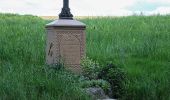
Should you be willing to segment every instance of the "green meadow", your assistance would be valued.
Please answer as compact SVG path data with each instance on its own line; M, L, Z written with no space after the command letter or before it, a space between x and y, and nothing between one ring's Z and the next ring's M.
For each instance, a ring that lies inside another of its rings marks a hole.
M140 16L118 17L114 18L112 17L100 17L79 19L87 25L86 36L86 53L88 57L98 62L102 65L111 62L125 70L127 79L125 81L122 87L124 91L120 99L123 100L170 100L170 15L164 16L156 15L158 16ZM29 15L22 16L11 14L0 14L0 99L5 100L78 100L88 100L91 98L81 89L79 77L67 71L51 69L45 65L45 57L46 35L45 26L49 21L41 19L41 18Z

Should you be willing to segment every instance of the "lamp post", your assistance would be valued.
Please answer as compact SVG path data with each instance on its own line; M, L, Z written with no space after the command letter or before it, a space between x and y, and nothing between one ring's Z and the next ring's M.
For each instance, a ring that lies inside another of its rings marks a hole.
M73 16L70 11L69 4L69 0L63 0L63 7L61 13L59 15L59 19L73 19Z

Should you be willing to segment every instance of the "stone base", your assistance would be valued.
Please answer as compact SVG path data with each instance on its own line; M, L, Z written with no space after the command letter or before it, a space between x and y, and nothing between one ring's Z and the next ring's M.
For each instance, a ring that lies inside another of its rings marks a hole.
M57 20L47 25L46 30L47 28L47 39L46 56L46 63L50 65L51 64L63 63L66 65L66 69L68 69L76 73L80 73L81 72L80 63L81 59L85 56L85 25L82 23L78 21L74 20Z

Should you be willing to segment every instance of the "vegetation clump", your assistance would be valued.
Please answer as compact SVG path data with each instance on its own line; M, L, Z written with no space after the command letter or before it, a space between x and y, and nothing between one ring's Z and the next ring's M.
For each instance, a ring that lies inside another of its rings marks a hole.
M100 72L99 74L99 78L103 79L109 82L111 86L112 93L112 97L117 98L121 98L124 93L125 89L124 91L123 83L124 84L126 80L126 74L124 70L122 68L118 67L111 63L110 63L108 64L106 65L108 66L103 67Z
M98 79L98 75L99 73L100 67L98 62L94 62L91 58L90 60L87 56L87 58L83 58L81 62L81 67L83 71L82 74L83 76L91 80L94 79Z
M109 96L116 98L121 98L122 94L123 96L124 90L123 84L126 80L126 76L125 71L121 68L116 66L111 63L107 64L107 66L102 66L96 61L94 61L90 59L87 57L82 60L81 66L83 70L83 75L86 79L87 80L83 83L83 87L101 87L107 93L105 94L109 94Z

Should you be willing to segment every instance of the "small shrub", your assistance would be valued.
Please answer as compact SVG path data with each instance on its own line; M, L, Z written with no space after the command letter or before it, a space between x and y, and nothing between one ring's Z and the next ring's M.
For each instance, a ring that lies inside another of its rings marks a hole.
M103 79L109 82L111 86L112 94L113 97L116 98L120 98L124 91L123 88L124 90L123 86L123 82L124 82L126 78L124 77L126 76L124 71L120 68L116 66L111 63L109 64L107 64L107 66L102 68L102 69L99 74L99 78Z
M99 87L103 89L106 94L108 94L110 89L110 83L107 82L107 81L100 79L98 80L86 80L82 82L81 87L84 88L95 87Z
M83 72L82 71L83 76L91 80L92 79L98 79L98 75L99 73L100 67L98 62L95 62L87 57L83 59L82 58L81 65Z

